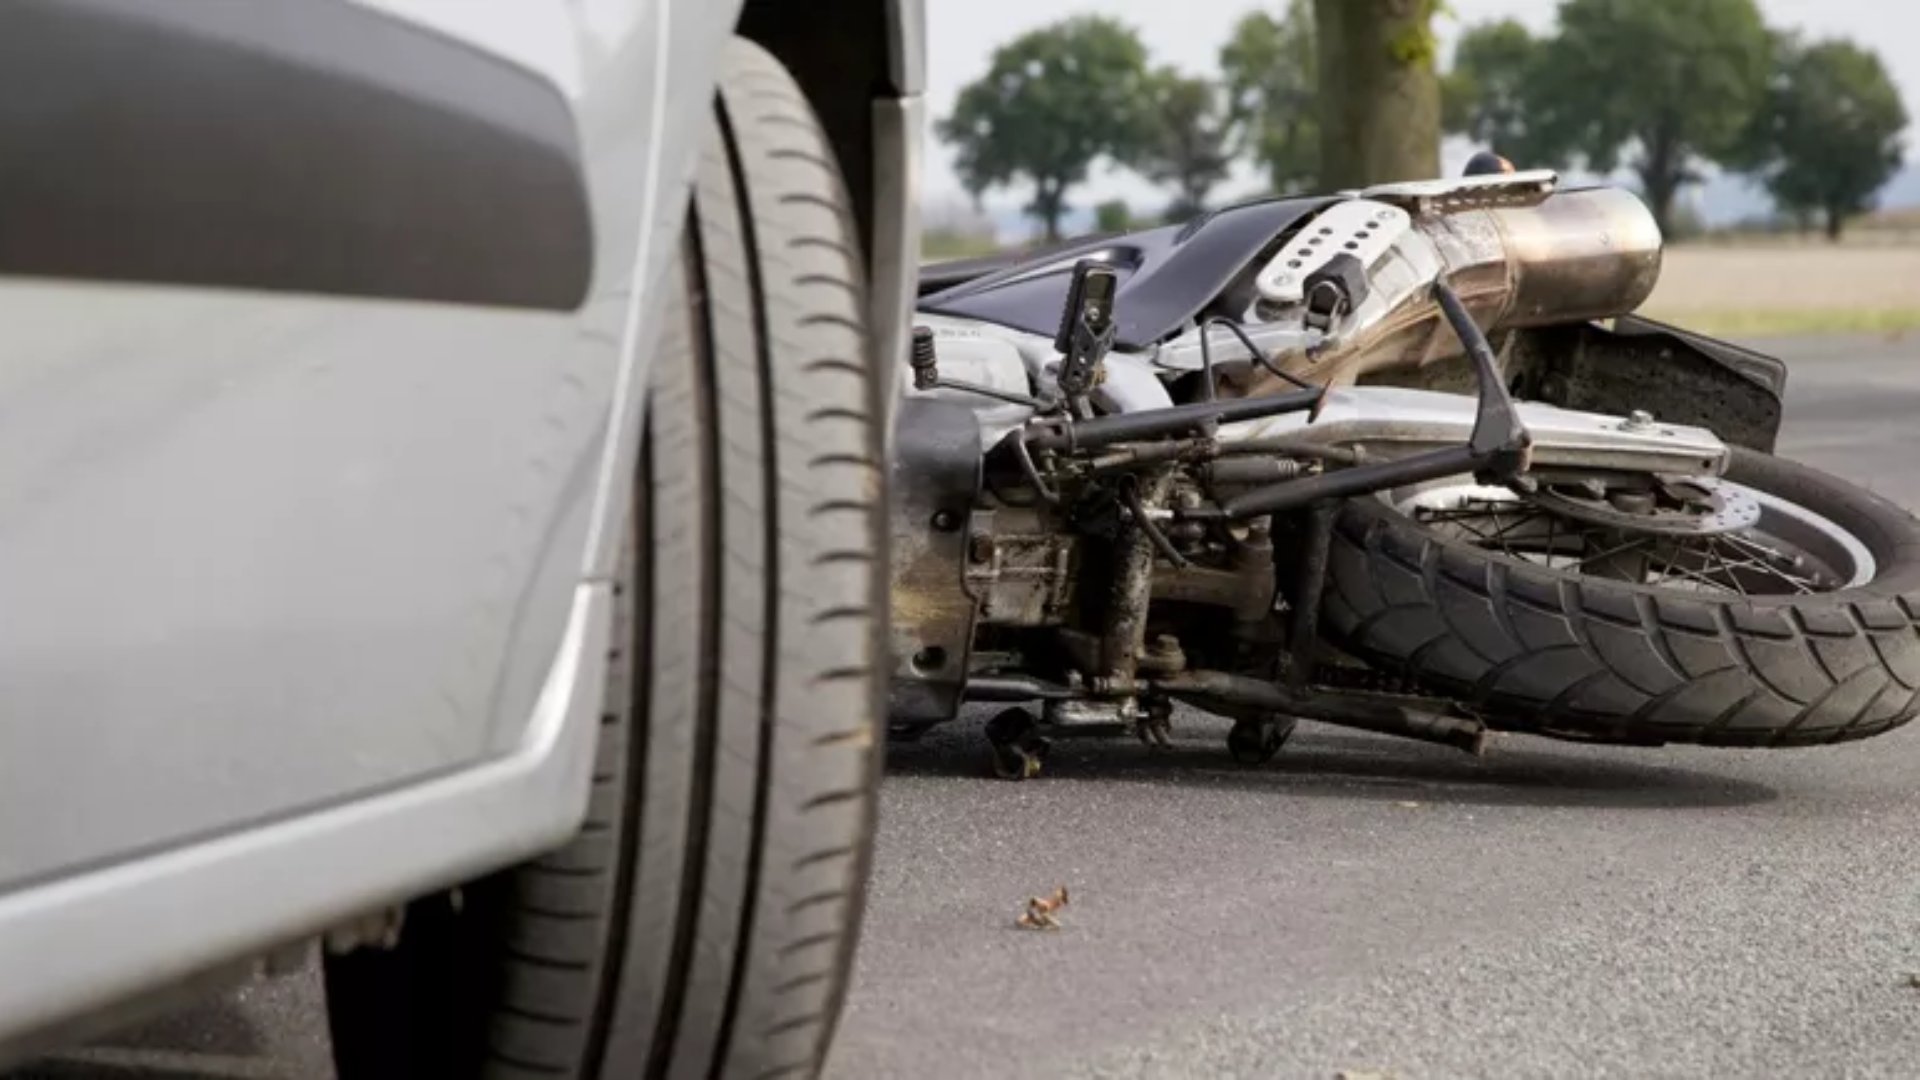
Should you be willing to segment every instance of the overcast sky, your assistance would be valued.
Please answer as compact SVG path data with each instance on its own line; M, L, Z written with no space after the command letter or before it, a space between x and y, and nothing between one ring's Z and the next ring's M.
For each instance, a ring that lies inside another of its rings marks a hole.
M1209 75L1217 70L1217 52L1237 18L1258 4L1245 0L1058 0L929 0L930 116L941 117L950 112L959 88L985 71L993 48L1019 33L1073 14L1095 11L1111 14L1139 30L1154 60ZM1844 37L1877 48L1906 98L1909 113L1920 119L1920 0L1758 0L1770 24L1820 37ZM1456 15L1435 24L1443 41L1449 44L1464 26L1491 19L1515 17L1542 31L1552 28L1556 0L1448 0ZM1104 176L1069 196L1081 207L1115 194L1148 206L1166 195L1126 176ZM935 141L929 145L928 203L959 202L966 197L951 167L949 152ZM1908 137L1909 160L1920 160L1919 140ZM1024 200L1002 194L988 202L1016 206ZM1278 8L1285 0L1265 0L1268 8ZM1247 189L1254 181L1245 178L1236 187Z

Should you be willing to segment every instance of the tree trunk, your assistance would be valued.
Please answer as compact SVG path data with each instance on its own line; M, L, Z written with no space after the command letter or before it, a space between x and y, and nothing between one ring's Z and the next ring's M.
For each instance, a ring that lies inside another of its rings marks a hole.
M1052 242L1061 239L1059 224L1064 208L1064 184L1044 179L1036 181L1035 195L1029 211L1041 219L1044 227L1045 241Z
M1672 218L1678 183L1671 174L1655 167L1651 160L1639 170L1645 199L1662 237L1670 241L1675 239L1672 234Z
M1842 238L1846 217L1844 211L1829 206L1825 213L1825 233L1829 242L1838 244Z
M1184 214L1188 217L1197 216L1203 212L1208 191L1212 185L1206 182L1189 182L1184 184L1181 196Z
M1350 188L1388 181L1432 178L1438 174L1440 99L1430 23L1436 0L1315 0L1321 114L1322 184L1329 188Z
M1685 153L1677 142L1666 134L1666 126L1662 125L1650 134L1641 136L1647 149L1637 168L1641 178L1644 197L1663 237L1670 241L1676 238L1672 234L1674 205L1686 171Z

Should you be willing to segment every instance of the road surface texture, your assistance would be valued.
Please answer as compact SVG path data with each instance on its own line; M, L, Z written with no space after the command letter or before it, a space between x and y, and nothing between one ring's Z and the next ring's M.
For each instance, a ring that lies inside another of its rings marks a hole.
M1188 716L1172 752L1152 753L1131 742L1059 743L1047 778L1019 785L982 780L978 717L891 754L881 838L854 996L830 1068L840 1077L1333 1077L1343 1070L1408 1079L1498 1076L1920 1076L1920 729L1841 748L1795 752L1596 749L1503 737L1486 758L1307 725L1271 767L1245 770L1226 760L1223 724ZM1777 341L1767 346L1794 362L1783 451L1920 507L1920 338ZM263 983L34 1071L42 1077L325 1077L325 1040L312 978ZM1057 933L1014 929L1024 899L1065 883L1072 895Z

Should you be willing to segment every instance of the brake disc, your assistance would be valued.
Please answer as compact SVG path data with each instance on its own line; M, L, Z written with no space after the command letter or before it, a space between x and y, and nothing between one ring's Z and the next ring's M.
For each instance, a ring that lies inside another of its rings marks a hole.
M1679 477L1657 476L1652 490L1600 490L1595 493L1576 485L1543 486L1533 492L1520 494L1522 499L1542 509L1573 520L1624 530L1671 535L1700 536L1742 531L1755 525L1761 518L1762 505L1749 491L1711 477Z

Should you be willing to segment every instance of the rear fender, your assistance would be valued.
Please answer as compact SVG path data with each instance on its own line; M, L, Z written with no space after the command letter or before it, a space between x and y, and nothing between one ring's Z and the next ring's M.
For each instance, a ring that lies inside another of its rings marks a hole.
M1708 428L1730 444L1772 453L1780 426L1787 369L1782 360L1634 315L1615 319L1613 327L1588 323L1515 331L1507 349L1507 373L1519 396L1577 410L1623 415L1639 408L1663 422Z

